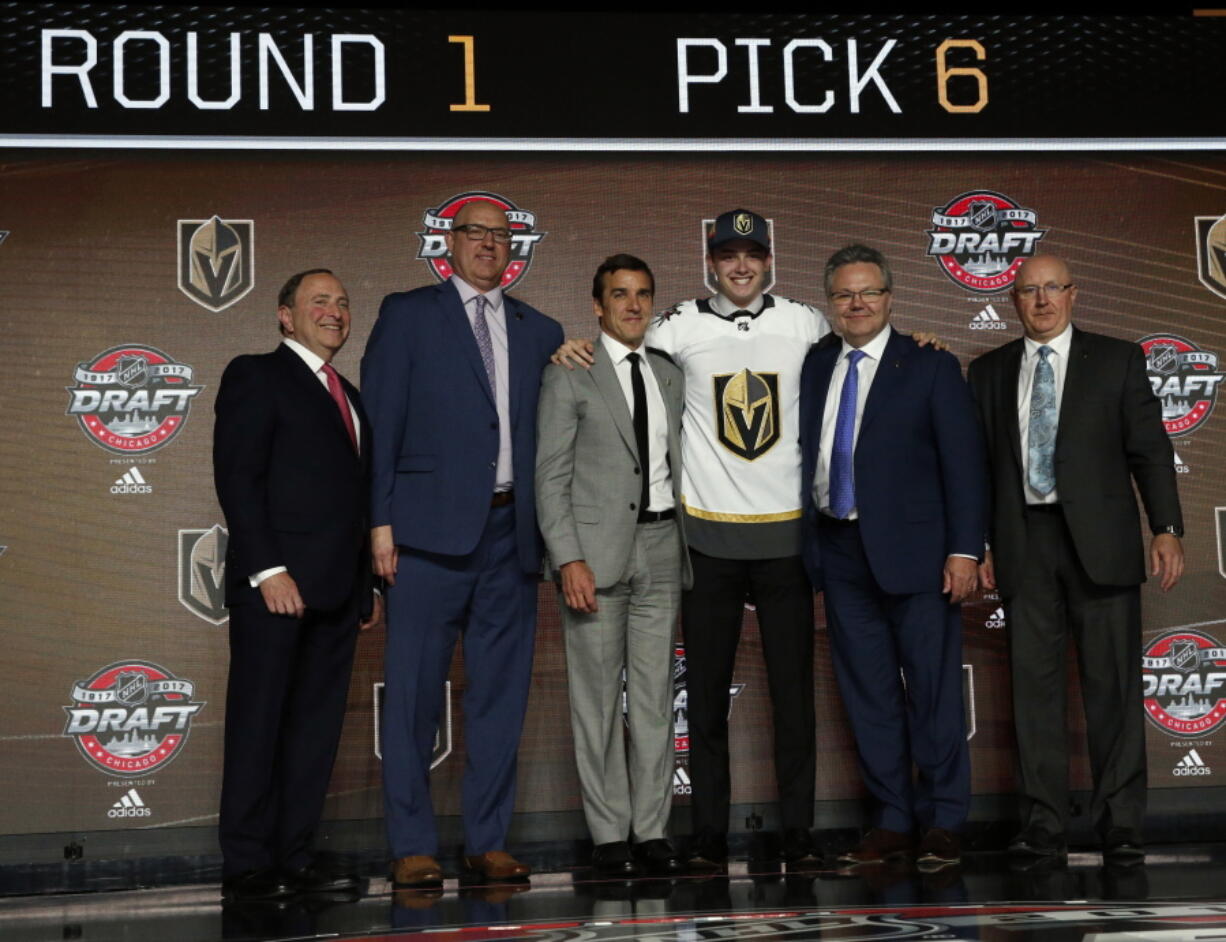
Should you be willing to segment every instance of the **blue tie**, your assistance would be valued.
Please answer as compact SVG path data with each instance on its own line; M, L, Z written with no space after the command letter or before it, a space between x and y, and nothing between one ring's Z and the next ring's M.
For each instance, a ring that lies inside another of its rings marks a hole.
M838 408L830 468L830 505L835 517L845 520L856 506L854 482L853 451L858 394L858 362L867 355L862 350L852 350L847 354L848 368L842 387Z
M1054 369L1047 357L1053 352L1049 346L1043 345L1038 348L1039 360L1036 364L1033 379L1029 417L1028 440L1028 483L1035 493L1045 496L1055 488L1054 456L1058 417L1057 413Z

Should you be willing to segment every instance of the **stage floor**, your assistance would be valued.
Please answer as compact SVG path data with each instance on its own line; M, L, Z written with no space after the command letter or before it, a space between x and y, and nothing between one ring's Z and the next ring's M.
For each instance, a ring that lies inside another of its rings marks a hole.
M828 870L811 875L784 875L756 862L734 861L727 877L601 882L585 870L537 874L528 885L461 887L449 879L441 891L395 891L384 876L371 876L368 892L356 902L309 897L283 904L221 904L217 883L0 898L0 937L9 942L79 939L91 942L195 942L199 940L404 940L416 934L458 942L523 939L535 942L610 942L625 939L671 942L720 942L749 937L800 940L952 939L1021 942L1090 939L1105 942L1226 939L1226 844L1153 846L1144 865L1107 868L1097 853L1071 853L1066 867L1018 869L1001 853L967 854L961 867L925 875L906 865L870 868L851 874Z

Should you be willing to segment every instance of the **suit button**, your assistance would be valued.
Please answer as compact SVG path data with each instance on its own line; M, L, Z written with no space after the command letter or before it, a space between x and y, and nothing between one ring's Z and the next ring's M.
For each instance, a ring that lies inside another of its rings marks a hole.
M491 422L490 425L490 429L493 430L497 430L498 428L498 423L496 422Z
M492 461L488 464L491 469L495 469L496 467L496 461Z
M636 475L640 474L640 470L638 467L634 467L634 472Z
M635 511L636 509L636 505L632 503L628 506L631 511Z

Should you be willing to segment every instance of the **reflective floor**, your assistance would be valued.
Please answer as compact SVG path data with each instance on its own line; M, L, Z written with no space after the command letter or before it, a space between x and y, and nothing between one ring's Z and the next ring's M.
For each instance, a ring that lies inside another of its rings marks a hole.
M355 900L309 897L282 904L221 904L217 883L0 898L0 937L7 942L61 939L126 942L218 940L396 939L427 933L459 940L528 939L544 942L612 942L620 939L707 942L754 937L835 940L898 939L1033 940L1093 940L1105 942L1226 939L1226 844L1151 847L1145 864L1120 868L1104 866L1097 853L1071 854L1067 866L1018 868L1002 854L967 854L961 867L924 875L907 865L867 868L853 874L829 870L805 876L769 872L769 865L733 861L729 876L619 882L592 881L589 870L537 874L529 884L462 888L449 879L441 891L393 891L384 875L371 876L366 894Z

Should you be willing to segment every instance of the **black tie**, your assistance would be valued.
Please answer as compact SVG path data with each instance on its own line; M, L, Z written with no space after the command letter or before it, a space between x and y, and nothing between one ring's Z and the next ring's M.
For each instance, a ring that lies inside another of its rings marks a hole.
M638 353L632 352L627 356L632 366L631 380L633 397L633 423L640 464L641 483L639 511L640 515L647 512L649 505L649 493L650 461L648 435L648 421L646 391L640 363L641 358Z

